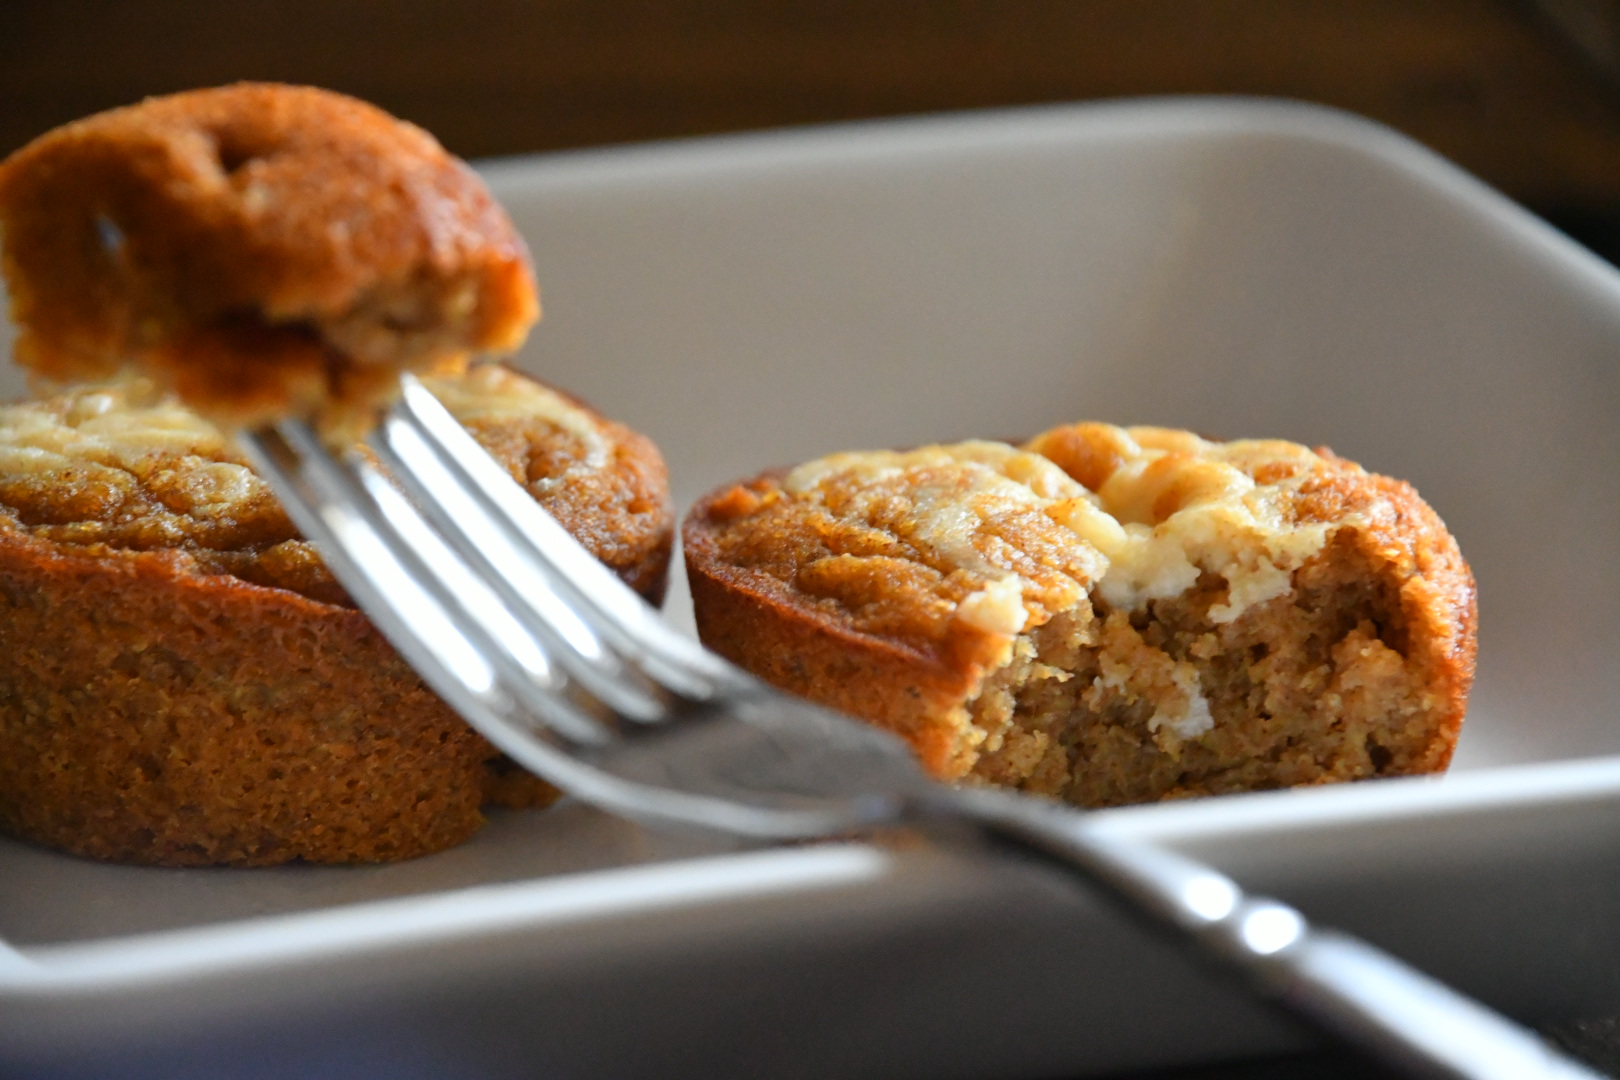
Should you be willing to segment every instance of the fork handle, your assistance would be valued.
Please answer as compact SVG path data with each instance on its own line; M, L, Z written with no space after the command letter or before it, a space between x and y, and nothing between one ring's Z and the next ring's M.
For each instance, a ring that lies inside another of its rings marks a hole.
M1313 928L1297 910L1276 900L1247 895L1234 881L1215 870L1179 854L1139 841L1113 837L1070 809L988 790L942 789L927 798L933 810L969 818L995 835L1036 851L1085 876L1128 907L1197 947L1201 954L1244 979L1261 997L1274 1001L1290 1013L1412 1076L1469 1080L1602 1080L1602 1075L1560 1053L1534 1033L1373 946L1345 934Z

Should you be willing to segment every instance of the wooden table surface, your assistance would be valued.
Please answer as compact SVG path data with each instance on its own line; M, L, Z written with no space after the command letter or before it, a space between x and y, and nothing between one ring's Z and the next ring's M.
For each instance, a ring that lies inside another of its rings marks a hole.
M1159 93L1261 93L1324 102L1374 117L1417 137L1526 203L1561 214L1604 215L1620 209L1620 92L1527 0L654 0L243 0L214 5L185 0L129 0L122 2L0 0L0 154L58 123L149 94L246 78L310 82L358 94L430 129L458 154L480 156L918 112ZM1596 0L1541 0L1552 8Z
M316 83L365 97L433 131L455 152L475 157L901 114L1149 94L1218 93L1272 95L1323 102L1368 115L1414 136L1613 256L1620 246L1620 88L1591 58L1605 49L1602 0L922 0L241 0L218 4L165 0L123 2L0 0L0 155L74 117L157 93L248 78ZM1366 1080L1384 1073L1329 1050L1300 1058L1150 1074L1137 1080ZM1562 35L1549 10L1587 33L1585 56Z

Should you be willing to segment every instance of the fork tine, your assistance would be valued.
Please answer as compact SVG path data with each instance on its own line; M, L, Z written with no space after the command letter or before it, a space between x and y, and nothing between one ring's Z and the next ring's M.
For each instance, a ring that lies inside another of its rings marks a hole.
M406 375L401 398L372 442L379 453L408 448L403 432L410 431L434 454L453 488L468 493L481 509L480 519L501 535L500 546L515 552L525 566L544 579L552 593L587 622L598 638L610 644L620 658L675 694L697 700L711 698L718 690L752 682L742 673L667 626L652 608L585 550L502 470L419 381ZM485 533L468 529L464 521L441 522L476 550L489 542ZM415 460L410 468L396 471L409 491L429 474ZM438 501L437 493L422 487L412 492L426 503ZM528 624L543 624L544 612L532 612ZM493 564L505 571L506 561Z
M341 582L399 651L457 711L544 723L560 737L598 746L612 737L552 663L542 644L532 638L489 587L448 549L404 497L374 469L357 462L352 472L327 454L307 425L291 420L272 429L248 433L240 439L257 466L276 487L297 527L318 546Z
M441 697L496 747L528 769L582 800L642 820L686 823L723 832L762 837L802 836L826 831L825 814L742 807L730 799L640 782L593 766L580 744L612 745L616 738L558 693L542 693L539 708L525 708L524 680L511 678L516 665L476 618L467 600L439 572L454 561L469 578L473 574L444 544L419 546L432 529L385 477L353 460L347 466L330 456L305 424L291 421L238 436L250 459L275 488L294 523L318 546L334 573L374 623Z
M435 526L438 536L500 596L513 616L582 687L621 716L649 723L666 715L670 695L631 665L624 663L619 653L558 594L542 570L511 542L511 533L487 511L488 501L477 498L447 470L441 457L424 441L414 426L390 417L369 441L398 484L415 497L417 509Z

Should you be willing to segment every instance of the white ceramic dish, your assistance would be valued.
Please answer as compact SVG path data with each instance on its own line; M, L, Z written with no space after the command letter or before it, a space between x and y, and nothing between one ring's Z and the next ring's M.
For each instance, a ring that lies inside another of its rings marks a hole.
M1174 100L945 117L497 162L486 171L534 247L548 313L523 362L653 435L668 454L683 503L715 483L833 449L1024 433L1085 416L1326 443L1375 469L1412 479L1455 529L1482 587L1480 681L1453 777L1113 811L1110 826L1187 848L1386 945L1512 1012L1533 1019L1620 1006L1620 757L1613 613L1620 598L1620 275L1438 158L1385 129L1323 109L1267 102ZM0 842L0 1075L204 1075L221 1061L260 1062L268 1075L517 1076L1045 1076L1144 1066L1299 1046L1299 1036L1206 979L1051 873L995 853L852 844L762 853L727 852L713 840L650 835L577 806L503 818L467 848L397 867L207 872L108 868Z

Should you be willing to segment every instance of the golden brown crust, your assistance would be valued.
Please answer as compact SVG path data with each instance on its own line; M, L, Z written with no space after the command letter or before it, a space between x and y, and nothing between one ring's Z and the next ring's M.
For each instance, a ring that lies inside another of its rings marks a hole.
M1443 769L1450 759L1465 711L1476 649L1474 580L1445 526L1409 485L1370 474L1326 452L1245 443L1257 480L1282 484L1293 524L1325 526L1321 548L1289 573L1289 593L1262 599L1228 619L1213 616L1229 598L1225 581L1206 572L1182 596L1144 601L1136 613L1112 612L1092 581L1090 595L1049 622L1040 614L1026 634L995 649L991 636L948 616L870 619L870 609L849 603L856 590L803 589L804 569L852 547L877 551L864 526L826 516L832 495L811 511L781 469L712 493L695 506L684 524L683 539L700 636L710 647L782 688L872 721L906 737L936 777L1007 783L1093 805ZM1173 696L1176 665L1198 670L1213 711L1212 729L1171 736L1149 702L1149 683ZM1058 430L1037 442L1076 479L1100 488L1123 461L1096 432ZM1141 514L1162 521L1187 501L1197 473L1185 471L1156 488ZM1044 695L1071 711L1087 707L1111 718L1077 728L1033 720ZM1335 702L1307 723L1321 724L1312 740L1286 730L1302 697ZM1065 658L1069 671L1041 686L1026 640ZM1365 720L1377 692L1399 713L1387 727ZM1007 689L999 719L990 700L1016 670L1021 681ZM902 586L903 605L920 609L928 597ZM1279 631L1321 641L1276 642Z
M905 643L852 629L827 613L801 605L775 577L726 565L709 557L712 549L694 515L682 537L699 635L705 646L783 690L877 724L905 738L934 775L951 776L958 751L957 732L940 718L961 704L983 681L986 666L975 663L952 668L938 657Z
M0 511L37 538L63 544L134 550L185 549L203 573L224 574L343 605L349 601L313 550L298 534L268 486L253 476L231 441L186 409L134 383L92 388L0 409ZM662 456L648 438L595 412L580 401L503 367L489 366L456 376L426 381L481 443L531 494L591 551L652 603L661 602L673 538L673 513Z
M89 391L0 410L0 462L12 453L41 472L0 469L0 830L97 859L177 865L379 861L412 857L459 843L482 823L481 805L541 806L557 793L507 762L429 691L358 612L267 493L232 473L235 452L206 425L162 403L131 411L114 389ZM647 439L512 372L486 368L436 385L454 412L483 409L470 423L475 435L583 543L654 602L662 596L673 519L661 457ZM175 437L170 453L141 452L164 431ZM224 483L208 480L221 460L228 466Z
M466 421L466 425L486 450L592 554L652 604L663 602L674 537L674 509L668 490L668 469L656 445L645 435L605 417L574 396L553 391L590 419L605 447L606 461L585 468L585 450L578 440L540 418L517 424L510 419Z
M56 381L93 381L133 361L179 391L189 403L227 425L246 425L331 404L355 407L387 395L399 367L421 370L464 361L467 352L513 350L539 312L523 242L477 176L424 132L356 99L310 87L244 83L156 98L74 122L38 138L0 164L0 225L21 363Z
M684 522L682 542L699 635L706 646L779 688L880 725L908 739L929 771L948 776L959 753L957 732L941 719L978 689L997 652L987 635L968 633L952 638L899 637L858 630L844 610L813 602L782 577L755 566L742 565L722 554L721 538L738 502L752 503L743 493L778 492L786 470L779 468L740 485L719 489L696 502ZM785 550L806 540L785 530L763 541L766 547L778 543Z
M199 574L185 553L63 549L0 524L0 681L8 699L0 717L0 826L12 834L90 857L166 865L262 865L301 859L317 862L379 861L413 857L463 841L480 826L489 747L424 687L358 612L225 577Z

